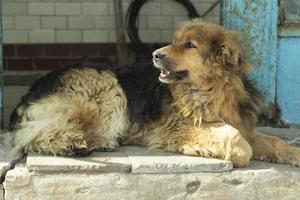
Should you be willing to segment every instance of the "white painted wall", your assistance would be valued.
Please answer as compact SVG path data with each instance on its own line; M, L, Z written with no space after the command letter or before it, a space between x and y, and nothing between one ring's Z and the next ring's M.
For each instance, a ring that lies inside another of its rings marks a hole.
M4 43L8 44L13 43L76 43L115 42L114 10L113 5L113 0L3 0L3 15ZM141 39L146 42L169 42L172 34L178 23L188 19L186 10L180 4L176 3L172 0L150 0L142 9L140 13L140 31ZM200 15L216 0L192 0ZM215 8L204 20L218 23L219 17L219 9ZM132 0L123 0L124 14L126 13L129 4Z

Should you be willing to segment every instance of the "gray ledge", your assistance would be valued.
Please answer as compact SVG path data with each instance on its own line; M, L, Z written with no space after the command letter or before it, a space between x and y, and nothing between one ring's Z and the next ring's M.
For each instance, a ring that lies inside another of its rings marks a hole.
M241 200L245 199L254 200L261 199L286 200L299 199L300 193L300 168L292 167L288 165L274 164L269 163L252 161L249 167L241 169L235 169L229 172L222 172L214 173L208 172L186 173L146 174L120 173L98 173L92 174L80 173L76 174L66 173L55 174L30 172L25 168L21 166L14 169L8 172L4 183L5 195L5 200L16 199L41 199L45 200L60 199L76 200L81 199L98 200L141 199L145 200L168 199L195 199Z
M27 157L26 166L29 171L42 172L66 172L64 173L73 172L104 172L108 173L115 172L148 173L179 173L202 172L219 172L232 170L232 163L233 162L215 159L209 159L198 157L187 156L179 154L150 150L144 147L132 146L127 146L123 147L120 147L118 151L114 152L95 152L86 157L75 158L63 157L46 156L31 154Z
M229 171L233 169L232 162L223 160L203 158L202 157L184 156L186 155L158 151L150 150L144 147L132 146L125 147L125 151L132 165L131 173L178 173L201 172L214 172Z
M44 172L89 172L87 173L94 172L130 172L131 166L129 160L124 152L124 148L121 147L117 152L95 152L90 155L86 157L79 157L75 158L69 157L60 157L48 156L36 155L32 154L27 157L26 166L29 171Z

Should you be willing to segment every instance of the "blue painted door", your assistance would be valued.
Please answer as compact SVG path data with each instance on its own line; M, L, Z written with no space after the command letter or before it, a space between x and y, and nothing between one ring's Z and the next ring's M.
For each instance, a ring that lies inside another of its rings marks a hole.
M281 1L284 5L281 10L283 13L279 16L283 16L280 20L280 24L278 32L278 49L277 72L277 101L280 106L281 110L282 119L288 122L288 123L300 125L300 0L283 0Z
M240 31L245 35L250 46L250 50L249 54L253 65L253 69L251 75L256 81L257 85L263 92L265 100L265 107L270 115L275 115L274 108L279 107L281 114L281 119L290 124L300 125L300 33L300 26L295 26L288 32L282 25L279 30L278 20L279 8L278 1L262 0L253 1L251 0L224 0L222 8L223 23L227 28Z
M277 100L281 110L281 116L283 120L289 123L293 124L300 125L300 36L295 37L291 36L283 36L285 37L280 36L279 40L278 51L277 74Z

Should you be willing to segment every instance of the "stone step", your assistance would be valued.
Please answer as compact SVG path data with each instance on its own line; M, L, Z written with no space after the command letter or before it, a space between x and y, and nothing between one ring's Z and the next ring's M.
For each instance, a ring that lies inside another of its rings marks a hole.
M4 183L5 195L5 200L19 199L30 200L41 199L46 200L61 199L76 200L80 199L99 200L141 199L146 200L190 199L225 200L239 200L244 199L255 200L260 199L269 200L295 200L300 198L300 169L286 165L258 162L252 161L249 167L242 169L234 169L233 171L219 172L174 173L120 173L116 172L108 173L64 173L60 172L52 173L42 173L33 171L29 171L26 167L20 166L8 172Z
M79 173L83 172L83 173L106 172L130 172L131 168L131 164L128 158L125 153L123 146L116 152L95 152L87 157L72 158L68 157L63 157L45 156L32 154L27 157L26 167L29 171L51 173L56 173L54 172L63 173L75 173L73 172Z
M201 172L216 172L229 171L233 169L232 162L223 160L202 158L200 157L187 156L179 154L150 150L144 147L134 146L124 146L119 148L117 152L95 152L86 157L75 158L34 155L28 155L25 167L30 171L38 172L61 173L61 172L68 173L79 173L83 172L86 173L107 172L136 173L178 173Z
M251 161L249 167L232 169L232 162L227 161L188 156L177 154L150 150L144 147L132 146L122 146L115 152L95 152L87 157L67 158L30 154L25 162L19 164L13 169L9 170L6 174L4 183L0 185L0 200L3 194L5 200L18 199L46 199L52 199L96 199L147 199L151 200L162 199L238 199L270 199L274 200L299 199L300 195L300 168L279 164L274 164L265 162ZM9 153L12 147L10 135L8 133L0 135L0 170L1 174L7 171L14 159ZM259 128L261 132L278 133L291 143L297 143L300 134L298 129L285 129Z
M179 173L202 172L216 172L229 171L233 169L232 162L228 161L221 160L215 159L209 159L200 157L186 156L181 154L177 154L165 152L161 152L148 149L144 147L132 146L123 147L131 163L131 173L141 173L139 174L148 173Z

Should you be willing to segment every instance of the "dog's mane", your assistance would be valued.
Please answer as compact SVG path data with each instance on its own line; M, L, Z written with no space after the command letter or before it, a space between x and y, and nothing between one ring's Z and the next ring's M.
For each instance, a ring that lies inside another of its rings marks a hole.
M240 34L233 31L228 31L221 27L210 23L206 23L198 19L196 19L185 23L176 31L175 38L184 36L184 34L194 32L194 34L206 38L210 43L209 49L205 58L205 63L212 72L206 77L199 77L199 80L193 80L187 89L186 82L184 87L182 86L173 87L176 91L171 92L176 94L174 98L177 103L179 108L192 115L200 106L200 104L205 104L212 116L207 118L217 118L222 120L236 128L242 131L252 131L257 122L257 118L260 112L260 104L262 97L255 85L248 77L251 66L247 58L247 48L244 44L243 38ZM185 90L190 90L188 99L186 96ZM196 119L200 116L193 116L191 117ZM202 29L208 32L201 32Z

